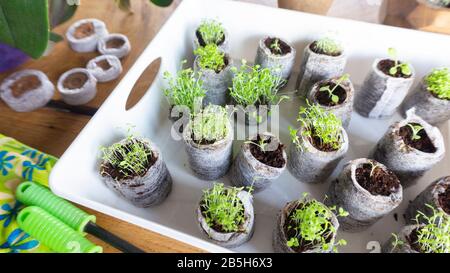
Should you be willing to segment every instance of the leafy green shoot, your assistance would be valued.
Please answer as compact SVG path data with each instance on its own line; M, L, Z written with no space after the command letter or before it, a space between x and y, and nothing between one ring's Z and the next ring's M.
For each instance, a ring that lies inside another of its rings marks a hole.
M266 138L265 140L262 136L259 141L256 141L256 142L252 140L243 142L247 144L252 144L257 146L258 147L259 147L262 152L266 152L266 148L269 143L266 143Z
M425 223L417 231L417 242L421 248L422 252L427 253L450 253L450 218L445 212L436 210L433 206L427 204L428 208L430 208L433 212L432 216L428 216L423 213L419 211L416 217L415 221L418 223Z
M369 161L368 164L372 166L371 167L370 177L372 177L374 172L378 167L379 169L379 167L375 162L371 161Z
M212 44L220 45L224 38L225 32L221 22L211 19L205 19L207 20L203 20L198 29L198 31L200 34L202 38L205 43L205 45Z
M425 78L425 82L429 91L436 95L438 98L443 99L450 100L450 69L448 68L444 68L442 69L436 69Z
M225 232L243 232L242 225L245 221L244 207L241 201L238 197L238 193L244 188L226 187L221 183L215 183L212 189L205 190L201 203L201 209L208 225L212 228L219 228Z
M394 76L400 71L403 75L410 76L412 73L410 66L408 63L400 63L399 59L398 61L397 53L396 49L392 48L389 48L388 50L388 54L395 64L394 65L391 69L390 67L389 73L393 76Z
M209 105L201 112L193 115L192 120L192 132L194 139L201 142L204 141L208 143L213 143L217 141L221 140L225 138L229 132L229 117L227 112L225 108L221 106L215 105Z
M315 49L320 52L322 52L328 55L339 55L342 53L343 49L341 44L335 40L330 37L324 37L314 42L316 43L315 44Z
M221 52L217 45L213 44L209 44L204 47L198 47L194 52L194 54L198 56L199 64L200 68L205 69L209 69L213 70L217 73L219 73L225 66L225 53Z
M343 217L348 216L348 213L341 208L337 211L335 207L329 208L316 200L309 198L307 193L304 193L303 198L299 200L295 210L291 212L289 222L293 224L287 227L288 230L295 231L295 235L287 240L287 246L291 247L297 247L302 246L306 248L313 248L317 247L324 251L332 251L337 252L337 247L346 244L346 240L340 240L337 242L330 240L337 231L332 222L333 212L337 212L339 216Z
M282 52L282 50L279 39L277 38L275 39L274 40L270 46L270 48L274 51L278 53L276 54L281 54Z
M167 70L164 74L164 78L167 82L169 87L164 90L164 94L168 100L170 105L173 106L179 105L188 107L194 113L194 108L195 102L202 99L205 95L206 91L203 87L203 83L201 79L200 80L201 73L193 71L191 68L183 69L182 67L187 62L183 60L181 69L176 76L172 76Z
M412 140L420 140L421 138L422 137L418 134L424 129L424 127L420 125L418 125L410 124L410 123L406 125L411 129L412 133Z
M320 88L319 91L324 92L328 92L328 94L331 100L334 104L337 104L339 102L339 98L338 96L334 94L334 92L343 82L348 80L349 78L349 74L344 74L344 75L340 77L333 88L330 88L330 85L327 85Z

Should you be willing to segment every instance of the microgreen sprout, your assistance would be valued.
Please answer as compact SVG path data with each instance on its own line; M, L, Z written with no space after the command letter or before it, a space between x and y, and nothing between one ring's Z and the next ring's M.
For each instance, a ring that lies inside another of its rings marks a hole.
M436 69L425 78L425 80L428 90L437 96L438 98L450 100L450 69L448 68L445 68L441 69Z
M342 45L333 39L329 37L324 37L314 42L316 43L315 44L315 48L317 51L322 52L328 55L337 55L341 54L342 50Z
M198 29L199 32L205 44L206 45L210 44L214 44L218 45L223 41L225 33L224 29L221 23L215 20L211 19L206 19L208 20L203 20Z
M412 133L412 140L420 140L421 138L422 137L418 134L424 129L424 127L420 125L416 125L409 123L406 125L411 129Z
M169 86L168 88L164 90L164 94L167 98L171 106L180 105L187 106L193 113L196 100L200 100L206 95L206 91L203 87L203 83L200 78L201 74L194 71L190 68L184 69L182 68L186 61L183 61L181 69L174 78L169 72L164 72L164 78L167 82Z
M337 212L339 216L344 217L348 215L348 213L340 207L338 211L335 207L329 208L316 200L309 198L307 193L305 193L289 216L289 222L291 225L287 226L287 230L294 231L295 235L288 239L287 246L291 247L297 247L302 246L306 248L313 248L317 247L324 251L332 251L337 252L337 247L346 244L346 240L340 240L337 242L330 240L337 231L332 222L333 212Z
M266 143L266 141L262 136L259 141L256 141L256 142L252 140L250 141L245 141L244 143L248 144L252 144L257 146L258 147L259 147L262 152L266 152L266 148L269 143Z
M214 44L209 44L204 47L198 47L194 52L194 54L198 56L199 60L199 66L203 69L209 69L213 70L217 73L219 73L225 66L225 54L219 50L218 46Z
M334 94L334 92L343 82L348 80L349 78L349 74L344 74L344 75L340 77L333 88L330 88L330 85L327 85L320 88L319 91L324 92L328 92L328 94L331 100L334 104L337 104L339 102L339 98L338 96Z
M410 76L412 73L411 69L409 64L405 63L400 63L399 59L398 61L397 53L396 49L392 48L389 48L388 50L388 54L390 57L394 62L394 66L390 68L389 73L390 74L393 76L395 76L398 72L399 71L404 75L406 76Z
M149 167L149 159L151 158L152 154L150 147L141 140L130 134L125 141L116 143L108 147L103 147L102 150L104 164L109 164L125 178L132 178L138 176L144 176Z
M209 105L201 112L193 115L192 120L192 132L194 139L199 141L203 140L208 142L213 143L220 140L225 138L230 130L229 125L229 117L227 112L225 108L221 106L215 105Z
M277 93L280 87L281 87L285 80L273 73L269 68L263 68L259 65L249 66L245 60L242 60L242 64L240 68L233 67L232 70L234 74L232 88L230 88L230 94L237 104L244 106L244 107L252 105L277 104L289 97L283 96L278 96Z
M227 187L220 183L216 183L211 189L205 190L201 203L201 207L207 223L211 227L218 227L227 232L243 232L242 227L241 227L245 220L244 207L237 194L244 189L243 188Z
M375 163L371 161L367 163L371 166L370 177L372 177L374 172L378 167L376 163L375 165Z
M275 38L270 46L270 48L279 54L283 53L282 52L282 51L279 39L277 38Z

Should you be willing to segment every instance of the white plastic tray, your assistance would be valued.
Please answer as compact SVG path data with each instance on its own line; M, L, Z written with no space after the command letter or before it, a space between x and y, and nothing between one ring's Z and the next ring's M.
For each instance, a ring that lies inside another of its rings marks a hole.
M214 0L184 0L127 74L61 158L51 174L50 185L55 193L74 202L212 252L223 252L228 250L206 242L197 227L194 213L203 189L211 187L211 183L197 179L189 168L182 142L173 140L170 136L171 123L168 118L169 107L162 93L165 83L162 77L164 70L175 74L182 59L192 60L192 35L202 18L215 18L223 22L230 34L231 56L235 59L245 58L251 62L255 57L258 40L265 35L275 35L289 41L298 50L295 68L299 67L302 51L308 42L329 31L338 31L350 55L347 69L356 85L360 84L369 70L373 59L385 55L388 47L396 47L402 59L410 61L414 66L420 78L433 68L450 64L448 49L450 37L446 36L340 19L330 18L232 1ZM110 144L123 138L128 124L134 124L137 132L153 140L160 148L174 180L173 191L163 204L157 207L144 209L135 207L108 189L98 176L99 146ZM267 191L256 194L254 204L256 215L256 231L251 241L234 250L240 252L271 252L272 230L275 224L276 215L286 202L299 198L304 191L310 192L316 199L323 199L329 183L321 185L308 185L298 182L286 171ZM351 234L340 232L339 237L345 238L349 245L341 248L341 252L368 252L366 246L369 241L384 242L392 232L397 232L404 223L402 216L407 205L428 183L439 177L450 174L450 159L447 155L442 162L422 178L418 185L404 191L404 201L396 211L399 221L395 221L392 214L385 217L366 232ZM366 119L354 114L349 130L350 150L335 172L335 176L340 171L342 164L348 160L366 156L393 121L401 117L380 121ZM129 92L144 69L157 57L162 57L161 68L151 88L138 104L128 112L124 109ZM290 143L286 127L290 125L296 127L295 119L299 104L298 99L283 104L280 123L281 139L286 144ZM449 148L449 125L444 123L441 129ZM292 89L297 76L295 72L287 89ZM235 142L234 147L235 154L239 150L241 142ZM229 184L228 177L220 181Z

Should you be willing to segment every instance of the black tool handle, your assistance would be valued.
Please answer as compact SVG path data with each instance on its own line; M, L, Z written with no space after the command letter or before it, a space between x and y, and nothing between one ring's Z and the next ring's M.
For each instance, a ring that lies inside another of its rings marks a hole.
M86 232L98 238L116 248L125 253L145 253L144 251L140 249L126 241L109 232L93 223L94 222L89 222L86 226L84 230Z

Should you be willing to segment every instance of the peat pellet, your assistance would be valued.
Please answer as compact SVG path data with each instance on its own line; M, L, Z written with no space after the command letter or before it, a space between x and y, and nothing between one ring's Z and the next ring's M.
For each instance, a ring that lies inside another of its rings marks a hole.
M201 78L203 82L203 87L206 91L206 95L203 99L203 104L206 106L210 104L225 106L227 104L229 97L229 88L232 84L232 79L233 75L231 71L231 67L233 66L233 60L225 53L225 62L226 66L219 72L209 69L204 69L200 68L199 63L199 57L196 57L194 63L194 69L200 72Z
M128 39L125 35L116 33L112 34L110 34L103 37L99 40L98 45L98 50L101 54L106 55L113 55L120 59L126 56L130 53L131 49L131 45Z
M341 173L338 178L331 183L327 194L326 205L340 207L350 214L345 217L338 217L339 221L343 230L349 232L359 232L365 230L383 217L391 212L401 203L403 192L398 178L383 165L372 160L362 158L348 162ZM362 185L358 178L363 180L365 173L363 168L368 166L372 167L369 176L378 178L377 181L372 180L366 181ZM371 187L372 192L362 186ZM383 188L390 187L387 189Z
M106 82L114 80L118 78L122 72L122 66L120 60L116 56L112 55L101 55L89 61L86 68L88 69L97 80L99 82Z
M33 111L46 105L50 101L54 94L54 86L43 72L36 70L23 70L14 73L5 78L0 86L0 96L5 103L13 110L19 112L28 112Z
M373 64L371 70L367 76L360 90L356 94L354 106L355 110L361 115L365 117L377 119L383 119L391 117L402 103L414 81L415 75L414 69L410 65L412 74L407 78L388 75L379 68L379 63L384 60L380 59L376 59Z
M293 176L299 181L305 183L325 183L338 164L343 158L347 152L349 145L348 136L344 128L342 130L343 142L338 150L327 152L319 150L313 145L311 143L307 137L305 137L303 133L304 129L303 127L298 130L297 134L299 138L302 147L300 148L293 144L290 145L288 156L288 169Z
M148 146L156 160L148 169L145 175L119 180L107 175L102 177L103 180L107 187L116 192L137 207L146 207L155 206L163 202L167 197L171 191L172 187L172 179L164 161L161 153L158 147L149 140L147 139L138 139ZM126 139L120 142L125 145L128 140Z
M198 47L202 47L206 46L206 45L203 40L200 33L197 28L193 36L193 50L195 51ZM224 28L223 27L224 35L224 39L218 44L217 45L220 50L224 52L229 52L229 36L228 31Z
M263 68L268 68L272 70L275 75L279 76L285 80L289 79L292 72L295 61L296 51L294 48L284 41L282 39L269 37L265 37L259 41L259 43L255 60L255 64L259 65ZM277 40L278 42L279 49L271 47Z
M285 207L281 210L277 217L277 220L275 228L273 232L273 236L272 243L274 252L279 253L297 253L296 251L287 245L288 238L286 232L286 227L289 215L296 209L298 205L298 201L292 201L294 202L287 203ZM301 253L327 253L332 252L332 249L325 251L318 246ZM330 211L332 216L331 222L337 232L339 228L339 223L337 218L334 213ZM330 239L329 237L330 242L334 242L336 239L336 233L334 233Z
M230 167L232 159L232 147L234 132L230 122L228 125L228 133L224 139L215 142L211 144L200 144L196 143L192 136L191 124L188 124L185 130L183 130L183 137L190 167L200 179L209 181L218 179L226 175Z
M319 54L315 52L311 49L313 42L304 49L303 58L301 62L300 69L300 74L299 74L296 86L299 95L306 97L307 92L310 90L313 85L319 81L336 77L341 76L344 72L345 67L347 62L347 56L345 51L342 51L340 55L336 56L332 56L324 54Z
M232 184L237 187L252 187L256 193L269 187L275 179L279 177L286 168L287 156L283 145L275 135L268 133L259 134L259 138L270 141L265 148L267 150L261 154L259 147L254 144L247 142L243 144L239 153L233 163L230 172L230 180ZM254 143L258 143L257 137L251 138ZM256 158L253 152L259 151Z
M96 96L97 90L97 81L95 77L91 74L89 70L82 68L75 68L66 72L59 78L57 86L60 93L64 102L70 105L80 105L85 104L92 100Z
M251 194L245 191L241 191L236 195L242 203L244 210L244 214L245 220L241 227L243 231L235 232L221 232L216 230L208 225L207 221L201 210L200 205L197 209L197 222L200 230L207 240L220 246L230 248L234 248L239 246L245 243L250 240L253 235L254 231L254 211L252 202L253 202Z
M84 52L92 52L97 50L97 45L99 40L104 36L108 35L108 31L105 25L105 23L97 19L84 19L78 21L71 25L66 33L66 37L68 41L70 46L74 51L83 53Z
M377 161L384 164L398 176L404 188L414 185L422 175L443 159L445 151L443 136L437 127L433 127L415 114L414 108L407 111L407 118L391 125L386 133L378 142L373 153L373 158ZM401 128L406 128L407 124L418 124L423 127L423 131L427 134L423 136L423 140L428 138L429 142L427 146L422 146L428 150L423 151L406 144L403 137L400 134Z
M311 104L317 104L325 110L333 113L337 117L341 119L344 128L348 127L350 123L353 110L354 94L355 93L353 83L349 80L343 81L335 91L336 95L339 97L339 101L337 104L333 103L329 97L328 92L320 91L320 88L329 85L331 89L338 83L339 77L320 81L313 85L307 96L308 100Z
M410 239L409 238L412 232L416 230L418 228L420 228L420 225L408 225L410 226L405 226L395 237L391 235L389 240L383 245L382 249L382 253L420 253L412 247L410 243Z
M441 99L434 95L430 92L426 83L423 79L420 84L417 86L416 90L408 95L402 105L402 113L406 115L406 111L414 107L416 110L416 114L429 123L435 125L446 121L450 119L450 100L446 99Z
M446 176L436 180L431 184L416 197L409 205L406 211L406 221L409 223L416 223L415 219L419 212L421 212L427 216L430 217L434 215L434 210L439 212L443 212L450 217L450 176ZM423 220L423 217L420 217L418 221Z

